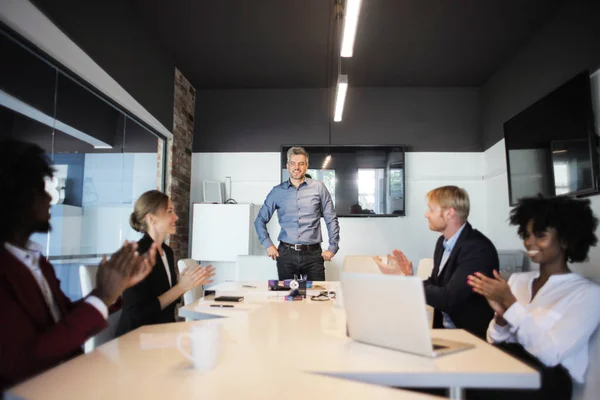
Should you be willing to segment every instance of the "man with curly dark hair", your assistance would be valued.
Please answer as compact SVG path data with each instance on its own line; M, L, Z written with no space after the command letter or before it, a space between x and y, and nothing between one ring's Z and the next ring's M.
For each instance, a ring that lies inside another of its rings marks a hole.
M597 240L595 233L598 222L591 209L589 200L562 198L525 198L511 211L510 224L518 226L518 233L531 260L539 265L539 271L512 274L507 283L497 272L493 279L478 273L469 277L469 283L475 292L485 296L495 313L487 332L488 340L538 369L542 378L541 388L536 391L500 391L483 393L481 398L540 399L571 399L572 380L583 384L588 363L589 339L600 323L600 286L570 271L568 263L586 261L590 246L596 246Z
M108 260L104 258L99 266L96 278L97 287L88 297L76 302L71 302L60 289L60 284L51 265L42 254L42 247L28 239L34 232L48 232L50 228L50 196L45 190L45 178L52 176L53 171L43 150L39 146L10 139L0 141L0 326L0 393L5 388L81 353L81 347L85 341L106 327L108 313L118 308L118 300L124 290L142 280L153 268L156 249L154 245L144 257L137 253L135 243L127 243Z

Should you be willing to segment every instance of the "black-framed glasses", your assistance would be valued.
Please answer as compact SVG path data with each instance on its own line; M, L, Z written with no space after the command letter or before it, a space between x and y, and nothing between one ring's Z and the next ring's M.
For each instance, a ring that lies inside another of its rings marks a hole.
M320 295L315 295L311 296L311 300L314 301L327 301L331 299L335 299L336 297L336 292L334 291L322 291L318 294Z

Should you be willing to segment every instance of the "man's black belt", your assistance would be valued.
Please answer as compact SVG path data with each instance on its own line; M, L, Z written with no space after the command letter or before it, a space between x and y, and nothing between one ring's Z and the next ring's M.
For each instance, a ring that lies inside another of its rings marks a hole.
M304 244L291 244L283 242L280 242L280 244L296 251L308 251L312 250L321 249L321 245L319 244L312 244L308 245Z

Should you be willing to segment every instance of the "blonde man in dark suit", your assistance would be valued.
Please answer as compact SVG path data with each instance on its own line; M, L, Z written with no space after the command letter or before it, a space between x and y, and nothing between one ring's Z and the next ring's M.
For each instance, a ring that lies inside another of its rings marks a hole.
M499 261L497 251L489 239L471 226L468 220L470 205L468 194L464 189L454 186L444 186L432 190L427 194L428 206L425 217L429 222L429 230L441 233L434 250L434 268L430 277L424 283L424 287L427 304L434 308L433 328L457 328L464 329L485 340L488 325L493 316L493 312L484 297L474 292L467 282L467 277L477 272L493 277L493 271L499 269ZM412 264L400 250L395 250L388 256L389 264L385 264L378 256L374 258L383 274L413 275Z

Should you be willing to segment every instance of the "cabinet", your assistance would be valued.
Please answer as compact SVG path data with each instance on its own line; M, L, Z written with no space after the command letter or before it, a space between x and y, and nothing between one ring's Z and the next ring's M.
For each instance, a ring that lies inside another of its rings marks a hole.
M260 209L260 205L248 204L207 204L195 203L192 207L191 255L193 259L203 261L226 261L235 262L238 255L264 255L265 251L259 241L254 228L254 221ZM276 213L267 226L270 236L276 246L278 244L276 240L279 230Z

